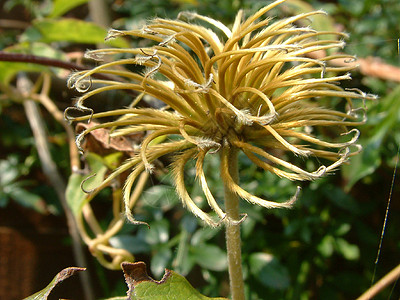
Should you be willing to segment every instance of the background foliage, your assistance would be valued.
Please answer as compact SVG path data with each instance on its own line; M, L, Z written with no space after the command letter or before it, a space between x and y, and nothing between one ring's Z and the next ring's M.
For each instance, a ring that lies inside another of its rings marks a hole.
M388 197L400 138L400 83L354 73L352 86L380 96L380 100L375 103L368 103L368 123L361 128L364 151L333 176L311 183L304 183L300 199L293 210L267 210L242 202L241 210L249 215L243 226L243 255L248 299L353 299L370 287ZM183 275L202 293L211 297L226 296L228 291L224 240L222 230L204 227L181 207L168 176L161 173L151 177L151 182L139 201L135 217L150 224L151 230L126 224L121 232L110 241L113 246L124 248L132 252L138 260L146 261L153 276L160 279L166 266ZM14 83L16 72L50 72L61 79L63 70L30 64L1 62L0 67L0 85L2 92L0 106L1 145L0 164L0 206L5 209L12 201L43 214L63 215L63 211L52 188L42 173L29 125L26 121L21 103L5 92ZM67 60L73 52L82 52L103 42L106 30L90 22L86 1L55 1L8 0L2 6L3 13L22 22L17 26L6 26L0 22L0 48L12 52L33 54ZM345 51L360 57L375 56L385 62L400 67L398 48L400 6L397 0L314 1L294 1L286 10L274 10L278 16L312 5L316 9L321 8L329 12L336 27L350 33L351 37ZM223 0L127 1L107 1L114 28L131 28L154 16L174 18L182 10L193 10L231 24L238 9L255 10L266 2L255 0ZM258 169L249 161L241 159L241 182L250 192L273 199L287 199L294 193L297 184L273 176ZM400 231L399 183L394 185L391 206L380 259L376 269L376 278L380 278L400 262ZM44 108L42 114L49 133L52 155L66 180L70 175L67 143L63 129ZM126 289L121 272L107 271L97 267L93 278L100 284L96 292L98 298L122 295ZM73 97L61 80L54 80L51 97L60 109L69 106ZM207 163L211 189L215 190L217 197L223 193L216 170L218 162L210 159ZM106 193L101 195L97 206L105 225L111 217ZM385 289L376 299L397 299L400 295L399 286ZM201 202L199 186L193 185L191 196ZM114 46L126 46L126 41L116 41ZM16 17L16 11L23 11L23 18ZM111 100L100 105L113 105ZM193 171L188 170L188 176L194 176ZM118 276L121 281L109 280Z

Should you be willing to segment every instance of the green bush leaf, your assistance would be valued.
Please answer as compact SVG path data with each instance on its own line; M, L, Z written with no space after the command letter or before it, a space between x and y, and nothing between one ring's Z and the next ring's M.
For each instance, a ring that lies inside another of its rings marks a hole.
M156 281L147 275L146 266L143 262L138 262L136 263L122 263L122 268L125 275L125 279L129 289L127 293L129 300L206 300L211 299L228 300L225 298L210 298L203 295L193 288L187 280L182 276L170 270L165 270L165 273L163 277L160 281Z
M202 267L209 270L216 271L222 271L226 270L228 266L227 263L226 253L220 248L214 245L202 244L195 247L190 247L190 255L193 260Z
M191 243L193 246L197 246L204 243L212 238L217 235L220 230L221 229L215 228L207 227L203 227L199 229L193 234L193 235L191 239Z
M145 241L150 245L160 245L166 243L169 239L169 223L166 219L164 219L150 223L150 230L146 229Z
M142 196L142 201L149 205L157 207L161 207L166 210L180 202L179 199L173 187L166 185L154 185L146 190L146 191Z
M151 260L151 272L156 276L161 276L163 273L168 264L171 260L172 256L172 252L169 248L163 247L157 251L153 256Z
M275 289L279 290L286 289L290 283L290 279L288 270L274 257L270 254L264 253L255 253L250 256L250 271L264 286Z
M124 249L134 254L142 253L146 253L152 250L149 244L145 241L144 236L145 235L140 235L134 236L125 234L121 234L121 235L114 236L109 239L110 244L115 248ZM148 228L145 229L148 230Z
M51 13L50 13L48 17L53 18L61 16L72 9L80 5L84 4L88 2L88 0L54 0L53 3L53 9Z
M3 190L5 186L10 184L16 179L20 176L18 168L18 161L14 158L10 157L9 159L5 160L0 160L0 186L1 186Z
M193 260L202 267L209 270L218 271L223 271L227 269L227 257L225 251L218 247L214 245L208 244L202 244L195 247L191 247L190 254Z
M348 260L355 260L359 258L360 256L360 251L357 245L353 245L349 243L345 240L337 237L336 242L337 251L343 255L343 257L347 259Z
M331 257L334 251L334 247L335 239L330 235L326 235L317 246L317 250L321 253L322 256L327 257Z

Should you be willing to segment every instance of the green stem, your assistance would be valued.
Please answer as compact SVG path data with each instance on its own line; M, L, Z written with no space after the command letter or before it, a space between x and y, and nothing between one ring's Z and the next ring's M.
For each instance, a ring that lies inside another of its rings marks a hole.
M244 289L244 285L242 267L241 248L240 225L238 222L226 222L226 239L229 271L230 285L232 300L245 300ZM239 221L240 218L239 213L239 199L238 195L234 193L224 184L225 198L225 207L227 220ZM232 147L229 152L228 163L228 170L236 184L239 180L238 171L238 150Z

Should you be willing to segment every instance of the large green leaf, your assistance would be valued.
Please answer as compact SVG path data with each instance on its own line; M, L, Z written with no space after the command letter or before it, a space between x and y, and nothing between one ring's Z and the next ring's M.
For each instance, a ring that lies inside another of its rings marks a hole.
M122 263L122 268L125 275L125 279L129 289L127 294L129 300L206 300L211 299L228 300L225 298L210 298L203 295L193 288L187 280L182 276L170 270L167 269L163 277L160 281L156 281L147 275L146 266L143 262L138 262L136 263Z
M88 2L88 0L54 0L53 3L53 7L52 11L48 16L48 17L53 18L61 16L72 9L80 5L84 4Z
M84 269L86 268L71 267L69 268L64 269L55 276L48 286L47 286L42 290L24 299L25 300L43 300L47 299L49 295L55 286L59 283L73 275L78 272L86 270Z
M107 34L107 30L93 23L71 18L64 18L59 20L49 19L34 20L33 27L26 31L21 39L33 42L36 41L40 41L45 43L58 42L69 42L76 43L95 44L104 43L104 39ZM129 44L124 39L119 38L110 40L107 44L117 47L129 47Z

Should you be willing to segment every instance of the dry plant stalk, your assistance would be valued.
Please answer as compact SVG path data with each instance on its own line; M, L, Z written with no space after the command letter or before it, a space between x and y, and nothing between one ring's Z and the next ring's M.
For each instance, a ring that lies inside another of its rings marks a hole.
M338 32L319 32L309 27L298 27L294 23L326 12L315 11L277 20L262 16L285 1L281 0L267 5L245 19L243 11L239 11L231 29L216 20L195 13L183 12L174 20L156 18L140 29L123 31L111 30L107 39L125 36L147 40L149 47L124 49L101 49L87 52L87 57L99 60L104 56L119 54L125 57L101 65L89 71L76 72L69 78L69 86L83 93L74 107L65 111L66 118L77 121L115 117L113 121L107 121L83 131L77 138L78 148L86 135L99 128L111 128L113 136L124 136L141 132L149 133L142 141L139 153L126 161L92 192L97 192L107 185L120 173L131 170L124 187L125 216L134 224L141 224L133 218L129 203L131 190L140 173L153 171L155 160L171 153L175 158L171 165L177 192L185 207L210 226L226 225L232 299L244 299L240 247L240 224L244 217L240 218L238 202L240 198L266 208L291 208L298 196L299 188L293 197L285 202L274 202L251 194L240 186L237 163L239 151L263 170L291 180L315 180L332 172L362 149L357 143L359 131L353 127L365 123L364 100L377 98L356 89L343 89L339 81L351 79L349 72L354 66L331 66L329 62L338 59L355 60L351 55L334 53L345 45L343 40L348 35ZM94 95L105 91L127 89L159 99L165 106L161 109L131 107L98 113L85 106L85 101ZM220 155L220 177L225 189L225 206L215 198L208 185L203 166L207 155ZM185 167L190 161L194 161L198 180L213 214L199 208L187 192L184 177ZM281 153L328 162L315 170L306 170L285 159ZM121 67L134 64L146 67L143 73L130 72ZM122 80L95 80L97 74L111 75ZM310 54L323 50L330 54L319 58L311 58ZM82 117L71 117L69 113L72 109L87 113ZM324 138L323 131L330 131L330 140ZM160 143L153 143L161 137L167 137Z

